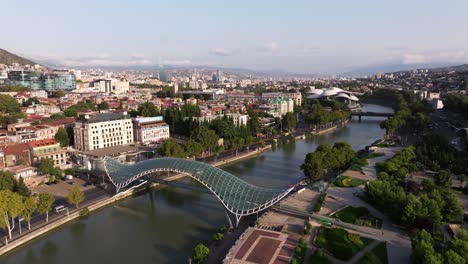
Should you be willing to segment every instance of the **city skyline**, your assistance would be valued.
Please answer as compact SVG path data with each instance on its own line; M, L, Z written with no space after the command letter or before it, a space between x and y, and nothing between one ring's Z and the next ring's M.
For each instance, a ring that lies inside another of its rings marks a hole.
M260 1L253 3L242 1L223 3L216 1L198 1L156 2L140 0L131 2L119 1L83 1L73 6L66 3L51 0L42 2L30 1L7 2L3 5L5 21L15 26L0 28L0 34L9 37L2 42L2 48L43 63L47 62L68 67L117 66L149 66L161 64L185 66L207 66L225 68L239 68L263 71L280 70L296 73L317 74L335 74L355 71L364 68L384 68L389 66L462 64L468 61L468 39L461 34L468 21L463 13L468 4L461 1L451 1L450 5L436 1L389 2L361 1L345 2L291 1L287 7L280 1ZM30 7L24 10L24 4Z

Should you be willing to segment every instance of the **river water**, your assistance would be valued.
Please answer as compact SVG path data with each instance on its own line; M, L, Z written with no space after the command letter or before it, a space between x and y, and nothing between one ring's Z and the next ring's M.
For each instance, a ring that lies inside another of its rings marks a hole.
M85 219L76 220L57 229L23 246L0 258L0 263L10 264L17 263L27 264L92 263L132 264L137 263L187 263L194 247L199 242L208 243L218 228L227 222L221 203L212 195L202 192L166 186L157 188L135 197L123 200L109 207L93 212ZM338 141L349 142L355 150L361 149L383 136L384 132L378 125L382 118L374 117L363 117L362 122L353 119L348 126L332 132L305 140L280 144L276 147L258 156L227 165L223 169L255 185L270 188L285 188L288 184L293 183L304 177L299 168L308 152L312 152L320 144L325 143L332 144ZM363 111L384 112L392 112L391 108L374 105L363 105ZM190 179L181 180L190 184Z

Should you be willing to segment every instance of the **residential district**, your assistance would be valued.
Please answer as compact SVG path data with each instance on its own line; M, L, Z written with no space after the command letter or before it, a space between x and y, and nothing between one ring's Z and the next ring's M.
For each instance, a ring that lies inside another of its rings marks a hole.
M2 234L0 250L2 254L67 221L91 212L96 205L114 203L120 195L142 190L144 184L165 184L180 177L179 172L192 172L191 176L210 189L222 202L227 211L229 221L215 233L213 240L197 244L189 261L196 263L414 263L466 263L468 256L468 235L466 228L468 204L466 178L468 115L468 71L463 68L427 69L390 73L377 72L374 76L325 78L305 77L255 77L205 68L160 68L156 70L107 71L96 69L53 69L42 66L13 63L0 66L0 207ZM250 186L242 181L233 196L225 196L228 187L218 185L224 179L211 177L232 177L211 167L261 153L285 140L299 140L346 126L350 119L366 116L381 116L386 136L361 150L353 150L348 143L323 144L305 156L301 180L290 184L283 192L273 195L248 193ZM382 104L393 108L393 113L363 110L363 103ZM249 207L250 198L266 196L265 206ZM174 173L165 175L161 171L169 169Z

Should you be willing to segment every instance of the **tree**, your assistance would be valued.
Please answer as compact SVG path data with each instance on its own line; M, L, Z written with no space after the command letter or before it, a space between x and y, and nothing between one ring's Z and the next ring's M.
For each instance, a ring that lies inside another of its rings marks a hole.
M8 190L13 191L16 183L16 181L13 174L9 171L6 171L0 170L0 190Z
M15 184L15 192L16 192L22 196L26 196L25 197L30 195L30 191L27 186L26 186L24 182L23 177L19 177L19 181Z
M23 203L22 198L20 195L9 190L2 190L0 193L0 227L6 227L8 232L8 237L12 240L12 231L15 227L15 223L14 218L20 215L23 210Z
M25 107L27 107L33 104L40 104L40 102L37 97L33 97L31 98L27 98L29 99L25 101L21 104Z
M200 264L206 261L210 253L210 251L208 247L201 243L200 243L195 247L193 255L193 260L196 262L194 263Z
M203 147L202 144L199 143L192 139L189 139L186 144L186 150L189 155L196 157L203 151Z
M37 207L37 199L34 197L26 197L24 201L24 207L22 212L21 215L25 221L26 220L28 223L28 227L29 231L31 229L30 222L32 214L36 211Z
M54 161L50 158L41 158L38 163L37 166L40 171L45 174L52 174L54 167Z
M59 89L60 90L53 91L51 95L52 98L60 98L65 96L65 92L63 90Z
M139 104L138 111L139 115L143 117L151 117L158 116L159 114L156 108L152 102L146 102L140 105Z
M98 109L101 110L108 110L109 108L109 106L107 102L106 101L102 101L98 106Z
M236 157L238 154L238 149L244 146L245 145L245 141L244 138L240 137L235 137L232 141L231 143L232 145L233 150L237 151L236 152Z
M73 108L69 107L70 108L66 108L63 112L66 117L77 117L78 115L77 110Z
M60 127L54 137L55 140L60 143L60 146L63 147L69 146L70 142L70 140L67 132L64 128Z
M84 200L85 197L84 194L82 190L80 190L78 186L74 186L70 191L67 197L68 202L75 205L77 209L79 204L80 203Z
M437 185L443 187L448 188L452 186L452 177L449 171L445 170L441 170L435 175L434 180L436 184Z
M283 116L282 120L283 126L282 124L283 130L286 129L287 131L291 131L295 129L297 125L297 121L296 117L293 112L288 112Z
M159 154L165 157L173 157L184 158L187 156L185 152L183 147L178 143L172 139L166 139L161 145L158 150Z
M433 246L433 241L432 237L428 232L423 229L417 233L416 239L413 242L413 250L411 255L412 263L421 264L431 263L432 264L442 264L443 262L442 256L436 252Z
M48 213L51 209L52 204L54 203L55 199L53 195L49 193L40 193L39 196L37 206L37 211L42 214L42 213L46 213L46 222L48 222Z

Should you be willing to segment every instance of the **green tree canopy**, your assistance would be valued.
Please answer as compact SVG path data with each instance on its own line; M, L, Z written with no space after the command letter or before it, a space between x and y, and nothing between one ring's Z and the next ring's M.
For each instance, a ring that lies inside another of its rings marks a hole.
M207 260L210 253L210 251L208 247L201 243L200 243L195 247L194 251L193 256L192 258L195 263L200 264L206 261Z
M152 117L160 115L156 108L152 102L146 102L138 106L138 115L144 117Z
M107 102L106 101L102 101L98 106L98 109L101 110L108 110L109 108L109 106Z
M182 146L172 139L166 139L161 145L158 150L159 154L165 157L171 157L186 158L187 156Z
M16 183L16 181L14 177L14 174L9 171L0 170L0 190L6 190L13 191Z
M68 194L67 198L68 202L74 205L78 208L79 203L81 203L84 199L85 198L84 194L82 190L80 190L78 186L73 186L69 193Z
M48 212L51 211L52 204L54 203L55 199L53 195L49 193L40 193L38 197L37 210L40 213L46 213L46 222L48 222Z
M60 127L54 137L57 142L59 142L61 147L64 147L69 146L70 142L70 140L67 132L64 128Z

